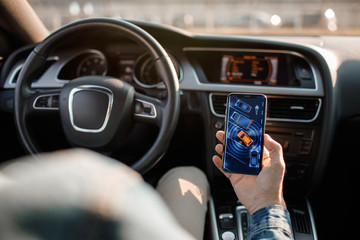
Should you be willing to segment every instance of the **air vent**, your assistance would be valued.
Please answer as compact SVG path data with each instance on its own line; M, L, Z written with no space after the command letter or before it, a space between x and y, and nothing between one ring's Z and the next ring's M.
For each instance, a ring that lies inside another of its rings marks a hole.
M48 59L43 68L37 73L35 82L50 68L52 64L53 64L58 60L56 59ZM13 72L10 78L9 83L12 84L16 84L22 68L23 64L22 64L18 66L17 66Z
M268 118L272 120L288 120L293 121L291 120L298 121L296 120L305 121L313 121L317 117L320 107L321 102L320 99L314 99L292 98L268 98Z
M210 94L210 102L211 110L213 113L215 115L219 117L225 117L226 107L227 95L215 94Z
M299 98L280 98L268 97L268 120L277 121L303 122L311 122L315 120L318 115L321 105L321 99ZM225 117L227 95L223 94L210 94L210 106L212 113L216 116L221 117Z
M14 85L16 84L18 78L23 65L22 64L18 66L12 71L12 72L9 79L9 84Z
M295 209L291 209L291 214L290 212L292 226L295 232L307 234L311 233L310 232L310 223L308 218L305 212L301 210Z

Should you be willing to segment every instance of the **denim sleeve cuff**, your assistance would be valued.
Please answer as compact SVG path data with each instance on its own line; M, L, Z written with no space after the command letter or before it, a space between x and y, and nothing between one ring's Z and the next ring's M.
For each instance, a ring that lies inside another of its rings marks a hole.
M284 208L280 206L276 205L271 205L258 210L250 216L249 233L249 239L269 238L270 239L293 239L293 236L291 228L291 224L290 215L288 211Z

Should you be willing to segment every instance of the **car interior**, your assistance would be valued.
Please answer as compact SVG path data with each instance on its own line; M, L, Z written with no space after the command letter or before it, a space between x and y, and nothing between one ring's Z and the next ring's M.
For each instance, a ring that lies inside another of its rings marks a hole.
M355 208L356 173L359 163L356 151L360 133L360 40L359 36L329 35L253 35L197 34L175 27L143 20L120 20L113 18L88 18L76 21L50 32L28 2L21 0L0 0L0 101L1 141L0 161L5 162L21 156L78 146L92 149L125 163L141 173L145 181L155 186L160 177L171 168L178 166L196 166L205 172L210 184L211 198L208 207L204 239L224 239L224 233L231 232L236 239L246 239L249 216L244 206L238 201L228 180L214 165L211 159L219 142L214 135L224 128L227 94L232 93L265 94L268 102L265 132L282 145L286 166L284 185L284 197L290 214L295 239L342 239L355 234L351 214ZM119 109L116 114L109 114L110 108ZM82 109L82 101L86 101L89 107ZM71 111L66 110L71 104Z

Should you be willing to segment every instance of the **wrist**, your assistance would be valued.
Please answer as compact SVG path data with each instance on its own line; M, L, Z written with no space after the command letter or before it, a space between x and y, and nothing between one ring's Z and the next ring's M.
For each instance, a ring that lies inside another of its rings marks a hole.
M270 206L280 206L284 208L285 209L287 209L286 203L283 197L282 196L279 198L266 198L256 199L253 203L255 204L253 204L247 208L250 214L252 214L261 209Z

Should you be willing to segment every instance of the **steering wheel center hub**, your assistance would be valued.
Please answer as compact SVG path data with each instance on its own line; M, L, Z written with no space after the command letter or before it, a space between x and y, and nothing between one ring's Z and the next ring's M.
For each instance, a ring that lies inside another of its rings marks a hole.
M63 128L66 136L69 142L76 146L91 148L97 148L106 149L120 143L126 136L131 123L131 113L135 91L132 86L118 79L99 76L86 76L74 80L63 86L60 97L60 112Z
M68 106L70 118L71 123L74 129L81 132L90 132L95 133L102 132L106 127L109 119L113 104L113 94L109 89L102 87L94 85L86 85L75 88L73 88L69 96Z

